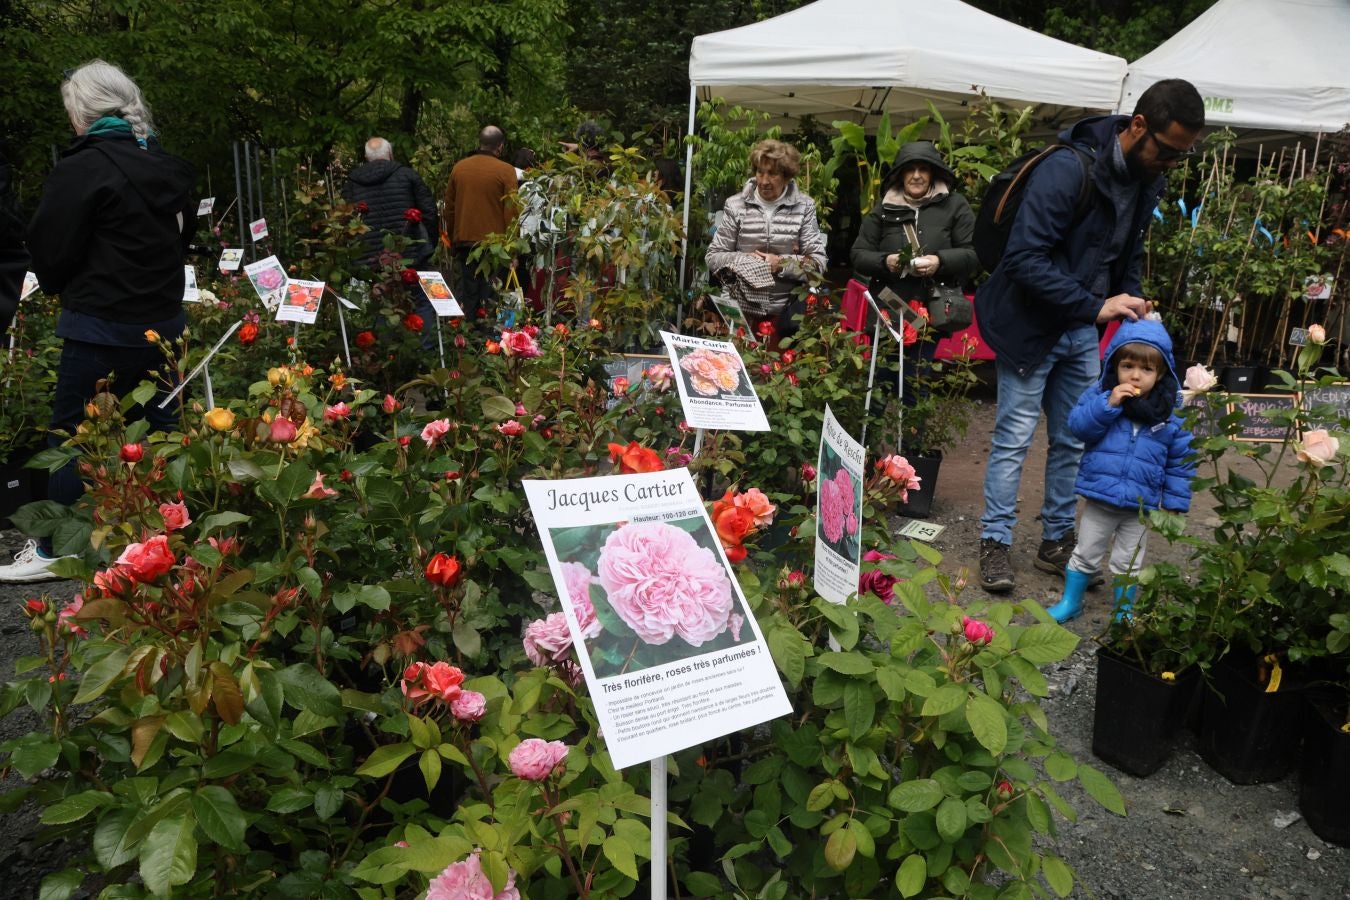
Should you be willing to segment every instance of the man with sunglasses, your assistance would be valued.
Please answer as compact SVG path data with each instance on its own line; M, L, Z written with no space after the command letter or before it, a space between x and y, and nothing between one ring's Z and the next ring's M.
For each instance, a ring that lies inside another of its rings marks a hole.
M1117 319L1139 319L1151 309L1139 281L1143 234L1166 181L1166 173L1191 154L1204 121L1204 105L1192 84L1173 78L1155 83L1142 94L1132 115L1100 116L1081 120L1060 134L1060 142L1079 149L1049 154L1031 173L999 263L976 296L980 331L997 355L998 409L986 473L980 549L981 585L990 592L1007 592L1016 586L1010 553L1023 465L1043 409L1048 433L1041 543L1033 563L1040 569L1062 575L1076 540L1074 484L1083 447L1067 427L1069 413L1082 392L1099 376L1098 325ZM1079 203L1084 190L1088 191L1085 210Z

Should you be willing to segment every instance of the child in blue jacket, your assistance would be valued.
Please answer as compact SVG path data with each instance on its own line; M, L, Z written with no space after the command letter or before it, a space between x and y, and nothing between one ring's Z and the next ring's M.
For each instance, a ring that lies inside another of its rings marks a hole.
M1124 321L1109 345L1101 379L1083 394L1068 419L1071 432L1086 443L1076 482L1076 493L1086 500L1073 554L1067 566L1063 597L1047 611L1061 624L1082 613L1084 592L1109 549L1112 575L1133 575L1141 568L1147 535L1140 511L1161 508L1182 513L1189 510L1194 463L1190 459L1191 437L1176 414L1180 384L1175 372L1171 339L1159 320ZM1115 586L1116 617L1128 614L1135 589Z

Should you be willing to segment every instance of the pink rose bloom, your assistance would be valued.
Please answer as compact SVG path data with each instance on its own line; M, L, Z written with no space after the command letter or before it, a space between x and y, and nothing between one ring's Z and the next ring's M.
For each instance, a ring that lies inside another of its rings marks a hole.
M893 586L897 581L896 577L877 570L861 573L858 588L858 594L873 593L887 604L892 604L894 600ZM878 562L896 557L876 550L868 550L863 555L862 559L866 562Z
M516 746L509 755L508 764L513 774L522 779L539 782L548 778L557 766L565 760L569 748L561 741L548 742L537 738L528 738Z
M847 469L840 469L834 479L824 481L820 488L820 513L826 537L831 543L836 543L842 539L845 533L852 534L857 530L856 512L854 508L856 496L854 483L851 475Z
M733 640L739 642L740 640L740 633L745 621L744 617L738 613L732 612L729 617L729 630L731 631Z
M306 493L302 497L310 499L327 499L338 495L337 491L325 487L322 474L316 472L314 480Z
M349 406L344 402L339 402L325 408L323 417L326 422L332 423L349 417L351 413Z
M503 353L509 357L533 358L540 356L541 352L535 339L523 331L503 331L500 343Z
M562 563L567 599L570 601L584 639L594 639L604 630L597 618L590 593L591 585L595 582L595 578L588 568L583 564L569 561Z
M88 638L88 631L79 625L74 619L83 606L83 594L76 594L72 600L58 613L58 629L80 638Z
M673 368L668 364L663 363L652 365L645 370L644 377L658 393L668 391L673 383L674 373Z
M505 886L501 892L494 893L491 883L482 869L479 850L475 849L465 860L451 864L430 882L425 900L520 900L519 891L514 887L515 873L510 872Z
M801 473L802 479L805 483L809 483L815 480L818 475L814 466L808 463L803 463L801 466Z
M159 511L164 521L166 531L171 532L179 530L191 524L191 518L184 502L176 503L162 503L159 507Z
M1326 430L1318 429L1305 432L1303 441L1295 444L1298 459L1305 462L1321 466L1329 464L1333 462L1339 450L1339 442L1337 438L1330 436Z
M450 423L448 419L439 419L430 422L424 427L421 433L421 437L429 448L434 447L440 439L446 435L450 430Z
M600 554L597 576L615 612L645 643L661 645L677 635L693 646L699 646L727 630L734 602L731 584L718 555L700 546L686 530L664 523L640 523L623 526L609 535Z
M555 612L543 619L533 621L527 626L523 640L523 645L527 658L536 666L546 666L554 662L559 662L569 657L572 644L571 635L563 612Z
M973 644L989 644L995 636L994 630L987 624L967 616L963 616L962 621L965 638Z
M525 426L516 419L511 419L499 424L496 428L498 432L508 437L517 437L523 434L525 430Z
M527 409L522 402L516 402L515 407L515 416L524 416L528 413Z
M114 566L108 569L96 572L93 577L93 581L96 588L106 596L117 596L131 589L134 585L134 581L126 568L121 566Z
M1307 330L1307 336L1309 341L1314 344L1324 344L1326 341L1326 335L1325 328L1319 324L1311 324Z
M401 691L416 705L431 699L439 699L448 703L452 702L461 692L459 685L464 681L464 676L461 670L443 661L438 661L431 664L420 662L414 662L405 669L401 683Z
M256 275L257 284L265 291L271 291L281 287L285 280L285 276L280 270L274 269L265 269Z
M758 488L751 488L745 492L734 496L733 501L734 506L748 509L755 517L755 527L761 527L772 523L777 509Z
M468 722L475 722L481 719L485 713L486 699L480 692L463 690L451 701L450 708L452 715L458 720Z
M1183 386L1185 390L1198 393L1209 391L1218 384L1218 379L1212 372L1203 365L1197 364L1188 368L1185 373Z
M386 394L382 402L382 410L387 414L392 414L401 408L402 404L390 394Z
M138 582L149 582L168 572L176 561L168 546L167 536L158 535L143 543L134 543L127 546L116 561L116 565L124 567L124 572Z
M298 433L296 426L288 417L279 416L272 421L269 434L270 440L276 443L289 443L295 439Z

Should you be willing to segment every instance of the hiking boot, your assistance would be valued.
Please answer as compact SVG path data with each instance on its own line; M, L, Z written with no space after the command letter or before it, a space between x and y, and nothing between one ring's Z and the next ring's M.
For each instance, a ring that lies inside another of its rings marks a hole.
M1076 531L1071 529L1058 539L1042 541L1033 564L1040 570L1063 577L1068 563L1076 546Z
M71 557L48 557L42 553L36 540L29 539L23 548L16 553L11 564L0 566L0 583L28 583L62 579L65 578L50 571L52 564L58 560Z
M1010 546L991 538L981 539L979 557L981 586L987 591L998 593L1010 592L1015 586L1010 555Z

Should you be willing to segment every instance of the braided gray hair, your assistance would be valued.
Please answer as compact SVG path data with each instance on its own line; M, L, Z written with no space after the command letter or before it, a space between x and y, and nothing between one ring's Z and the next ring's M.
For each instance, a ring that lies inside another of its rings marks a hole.
M154 127L150 111L138 86L118 66L96 59L76 68L61 86L61 94L65 108L76 130L82 135L98 118L105 116L117 116L127 121L137 139L144 140L152 135Z

